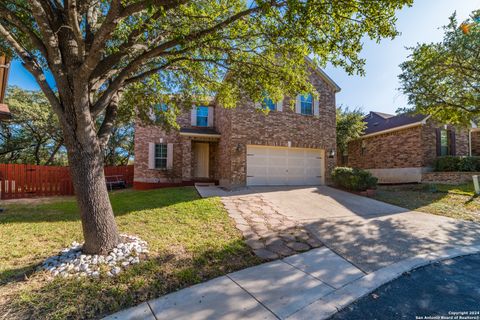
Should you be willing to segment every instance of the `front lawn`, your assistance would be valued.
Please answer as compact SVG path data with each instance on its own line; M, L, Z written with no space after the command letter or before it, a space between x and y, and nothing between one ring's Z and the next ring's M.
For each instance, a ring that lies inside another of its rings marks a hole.
M379 186L374 198L378 200L396 205L413 210L465 220L480 222L480 198L474 195L474 191L473 184L466 184L457 186L436 184L438 185L425 185L419 184L416 185Z
M242 237L220 202L218 198L200 199L194 187L143 191L128 190L111 193L111 200L120 232L139 236L149 244L149 260L132 267L115 278L104 277L97 279L63 279L47 280L44 273L32 273L36 266L46 258L75 241L82 242L81 226L75 201L71 198L41 202L28 201L2 204L7 210L0 214L0 314L9 319L63 319L67 318L80 319L98 318L102 316L179 289L232 271L250 266L260 262L243 242Z

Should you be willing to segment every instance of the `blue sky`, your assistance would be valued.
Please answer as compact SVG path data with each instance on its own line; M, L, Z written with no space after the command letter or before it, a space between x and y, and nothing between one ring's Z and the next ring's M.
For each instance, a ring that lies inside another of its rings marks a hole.
M398 76L401 71L399 64L406 60L409 52L405 47L411 47L419 43L440 41L444 35L441 26L448 24L450 15L456 10L459 22L466 19L473 10L480 8L480 0L416 0L412 7L404 8L397 13L397 29L402 33L393 40L382 40L379 45L374 41L367 40L364 45L361 56L367 60L365 68L367 74L363 77L357 76L349 76L342 70L329 67L325 70L329 75L343 90L337 94L337 105L342 105L361 108L364 112L377 111L388 113L394 113L399 108L407 105L407 98L397 90L399 86Z
M443 33L440 27L448 23L448 17L456 10L460 22L466 19L473 10L480 8L480 0L417 0L412 7L403 9L397 13L398 20L397 27L401 34L393 40L383 40L380 44L366 39L361 56L366 59L366 76L348 76L343 70L329 67L325 70L333 80L339 84L342 90L337 96L337 105L342 105L361 108L364 112L377 111L392 113L397 109L406 105L406 98L396 89L400 86L397 77L400 72L399 64L407 58L409 52L405 47L414 46L418 43L440 41ZM18 61L13 61L11 70L9 84L19 86L26 89L39 89L32 77L21 65Z

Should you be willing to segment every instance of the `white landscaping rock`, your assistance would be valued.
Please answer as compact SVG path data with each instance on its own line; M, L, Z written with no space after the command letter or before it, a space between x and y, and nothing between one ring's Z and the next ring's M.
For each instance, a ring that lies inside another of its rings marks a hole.
M60 251L59 255L50 257L44 261L38 270L44 270L50 273L53 277L60 276L67 278L73 276L83 277L87 276L96 278L100 276L102 272L101 269L102 265L107 267L109 271L105 272L107 276L117 276L122 270L127 268L131 265L136 264L140 262L140 257L145 257L148 253L148 246L146 242L135 236L121 235L125 242L119 244L109 254L104 256L100 255L89 255L82 253L82 246L77 242L73 242L71 246Z

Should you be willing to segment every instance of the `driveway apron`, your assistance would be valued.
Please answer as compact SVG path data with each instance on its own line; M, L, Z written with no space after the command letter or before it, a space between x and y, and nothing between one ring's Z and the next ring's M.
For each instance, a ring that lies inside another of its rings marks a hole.
M260 195L278 209L280 213L300 224L326 246L365 272L371 272L396 262L419 254L433 252L450 248L454 246L464 246L480 244L480 229L479 224L409 210L364 197L328 187L323 186L302 188L259 187L251 189Z

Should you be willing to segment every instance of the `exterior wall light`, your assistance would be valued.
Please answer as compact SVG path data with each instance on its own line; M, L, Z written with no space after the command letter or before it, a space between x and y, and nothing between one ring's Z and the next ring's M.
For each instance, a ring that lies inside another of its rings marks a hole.
M334 158L335 156L335 151L334 149L330 149L330 151L328 153L328 157L330 158Z

